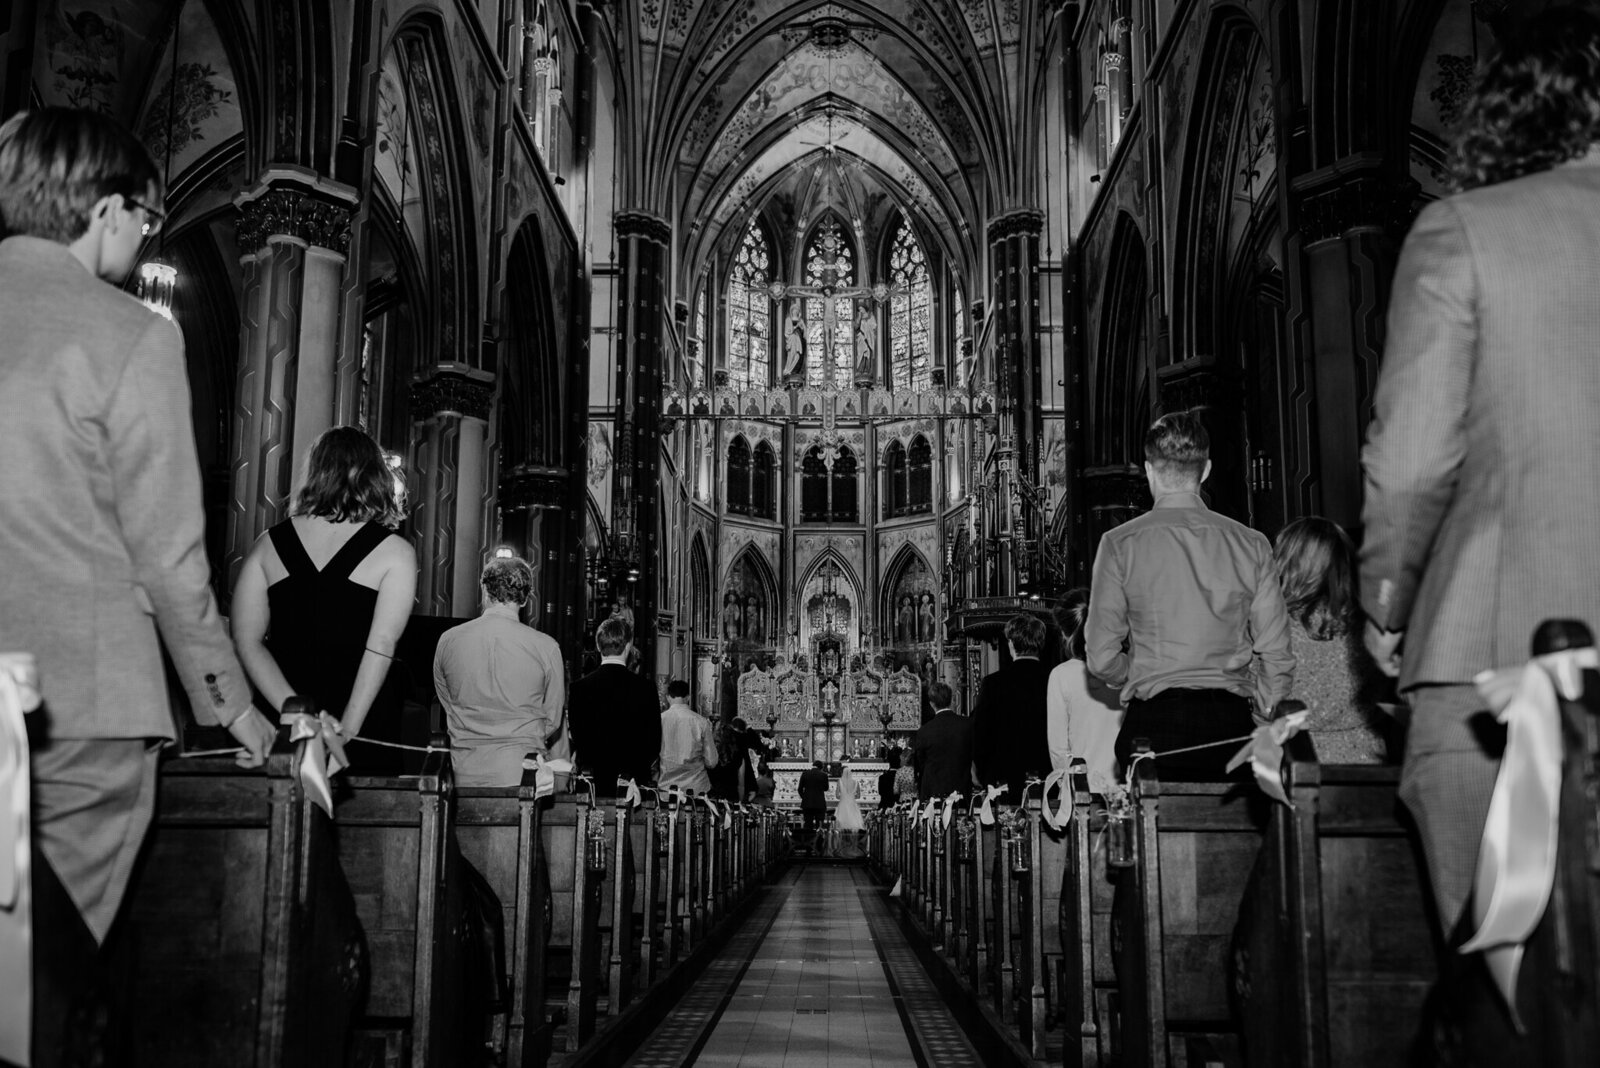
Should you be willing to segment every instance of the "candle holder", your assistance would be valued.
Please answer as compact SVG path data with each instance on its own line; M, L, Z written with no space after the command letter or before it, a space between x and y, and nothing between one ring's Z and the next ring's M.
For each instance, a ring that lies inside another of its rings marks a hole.
M604 820L598 818L600 810L596 808L590 811L590 825L587 833L585 854L587 871L594 875L603 876L607 869L608 840Z
M1118 790L1108 796L1107 820L1106 825L1107 861L1109 867L1129 868L1135 865L1134 832L1134 804L1126 790Z
M956 824L956 850L958 863L965 864L971 864L975 861L976 841L978 830L977 821L970 815L964 815L959 818Z

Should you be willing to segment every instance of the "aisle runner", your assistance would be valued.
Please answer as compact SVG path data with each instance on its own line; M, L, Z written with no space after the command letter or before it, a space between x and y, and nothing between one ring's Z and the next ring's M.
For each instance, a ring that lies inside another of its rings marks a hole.
M629 1063L640 1068L729 1068L739 1064L795 1068L952 1068L980 1063L884 906L881 889L855 867L812 866L786 877Z

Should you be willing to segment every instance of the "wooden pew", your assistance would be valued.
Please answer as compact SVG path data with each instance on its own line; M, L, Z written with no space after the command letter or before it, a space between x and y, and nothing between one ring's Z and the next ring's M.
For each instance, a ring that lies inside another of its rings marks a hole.
M1100 1068L1111 1063L1110 997L1115 988L1110 949L1111 885L1107 873L1105 848L1096 844L1095 829L1105 827L1104 805L1095 801L1089 790L1086 763L1075 760L1071 770L1073 813L1062 850L1064 862L1060 893L1060 941L1063 957L1063 977L1059 998L1064 1044L1063 1063L1081 1068Z
M171 1066L341 1064L345 1058L357 994L366 980L366 944L335 851L332 821L307 799L294 774L303 744L290 745L285 727L263 771L240 771L230 757L167 761L162 768L149 844L130 890L127 921L133 956L132 1027L138 1062Z
M370 948L372 979L364 1011L363 1038L392 1056L407 1050L412 1065L468 1065L481 1058L490 1028L486 1010L492 1004L491 973L470 933L466 863L455 834L453 778L446 749L427 754L419 778L350 777L337 802L338 852Z
M1140 760L1134 768L1135 865L1123 872L1116 906L1122 933L1118 965L1122 1064L1128 1068L1157 1068L1189 1061L1188 1053L1173 1054L1176 1044L1225 1045L1233 1039L1227 980L1231 942L1239 907L1260 845L1268 803L1253 785L1242 783L1161 783L1156 760Z

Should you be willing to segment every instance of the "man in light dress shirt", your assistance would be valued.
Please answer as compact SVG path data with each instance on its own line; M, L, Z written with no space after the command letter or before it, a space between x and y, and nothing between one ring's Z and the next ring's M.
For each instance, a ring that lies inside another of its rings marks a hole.
M564 669L559 646L553 638L521 622L518 614L533 594L533 573L526 561L514 557L492 559L481 572L483 610L479 618L446 631L440 638L434 661L434 686L446 713L457 786L517 786L522 780L522 762L529 753L548 754L548 745L559 736L565 695Z
M710 791L711 783L708 769L717 767L719 758L712 727L708 719L695 711L688 703L690 689L687 681L675 679L667 687L669 706L661 716L661 738L659 788L666 789L676 786L681 789L693 789L698 795Z
M1145 471L1154 500L1151 511L1104 534L1095 560L1086 631L1087 669L1109 685L1120 688L1126 711L1116 745L1116 758L1126 769L1135 737L1147 737L1156 753L1247 735L1289 693L1295 662L1290 646L1288 619L1270 546L1264 535L1206 508L1199 487L1210 472L1209 438L1197 414L1182 411L1160 417L1147 432ZM1215 747L1161 759L1162 777L1219 779L1230 752Z

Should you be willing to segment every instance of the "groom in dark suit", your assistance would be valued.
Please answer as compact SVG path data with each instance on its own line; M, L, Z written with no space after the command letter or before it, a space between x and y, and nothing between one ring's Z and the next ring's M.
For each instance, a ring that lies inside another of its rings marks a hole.
M596 646L603 659L599 667L573 685L569 701L569 723L574 752L582 769L593 776L598 797L616 797L618 777L642 784L654 781L653 766L659 756L661 743L661 709L655 687L645 678L629 670L626 664L633 637L632 625L622 616L612 616L601 623L596 633Z
M971 788L973 757L973 722L952 709L953 696L951 687L943 682L934 682L928 686L927 699L935 710L934 716L918 730L913 744L914 762L918 778L918 799L945 798L955 791L967 796Z
M1003 783L1010 788L1004 800L1014 804L1021 800L1023 784L1029 775L1046 776L1050 770L1046 707L1049 670L1040 659L1046 636L1046 626L1036 615L1018 614L1006 623L1004 633L1013 661L985 678L972 718L973 754L980 782L987 784Z

